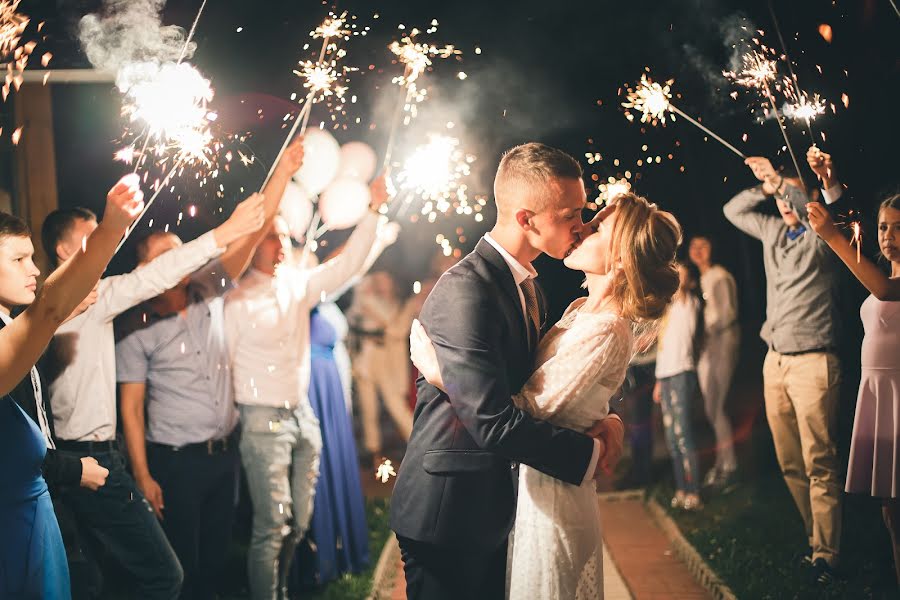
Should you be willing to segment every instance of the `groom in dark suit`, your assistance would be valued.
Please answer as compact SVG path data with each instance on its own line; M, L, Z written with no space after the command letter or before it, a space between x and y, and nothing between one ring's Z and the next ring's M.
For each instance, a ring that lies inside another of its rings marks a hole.
M534 142L513 148L501 160L494 182L497 222L472 253L442 276L424 304L420 319L433 342L446 392L419 378L413 430L392 497L390 525L399 538L407 582L407 597L413 600L503 599L505 588L507 538L514 521L518 462L577 486L594 477L600 469L610 470L620 453L624 428L619 417L611 416L597 426L603 441L537 420L513 405L510 397L521 388L533 371L533 355L539 341L543 308L531 262L543 252L560 260L578 244L586 198L580 165L566 153Z

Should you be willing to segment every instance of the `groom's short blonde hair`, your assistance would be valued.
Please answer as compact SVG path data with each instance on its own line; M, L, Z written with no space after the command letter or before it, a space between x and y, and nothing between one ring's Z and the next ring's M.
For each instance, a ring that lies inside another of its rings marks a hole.
M540 143L532 142L513 147L506 152L501 159L494 181L494 193L499 219L510 215L520 208L527 208L535 212L541 212L550 206L554 198L560 196L555 179L581 179L583 174L580 164L570 155L558 149Z

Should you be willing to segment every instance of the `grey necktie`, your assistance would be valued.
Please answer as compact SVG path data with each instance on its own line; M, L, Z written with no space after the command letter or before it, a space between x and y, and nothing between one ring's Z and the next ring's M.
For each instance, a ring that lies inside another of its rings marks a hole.
M529 332L529 339L531 347L536 346L540 333L540 316L537 297L536 287L533 278L527 278L520 285L524 296L525 302L526 316L533 326L533 330Z

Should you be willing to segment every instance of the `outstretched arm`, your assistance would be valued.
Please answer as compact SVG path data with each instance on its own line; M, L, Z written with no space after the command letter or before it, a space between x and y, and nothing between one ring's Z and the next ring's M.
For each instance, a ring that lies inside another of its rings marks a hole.
M359 274L366 261L375 240L379 218L378 209L389 199L383 175L373 181L370 187L371 196L370 209L358 225L349 239L344 250L337 256L317 267L310 273L305 292L307 303L316 304L342 288Z
M858 254L851 244L838 230L826 209L820 203L809 203L806 207L809 214L809 221L813 229L828 245L872 295L883 301L900 301L900 279L893 279L888 277L873 263L866 257Z
M129 175L121 179L108 193L103 221L83 244L83 250L73 255L48 277L36 299L26 310L0 331L0 394L6 394L19 382L37 361L59 325L66 320L93 288L105 269L127 227L143 209L143 195L139 188L138 176Z
M248 267L255 251L270 229L277 213L287 184L303 163L303 137L297 137L287 148L279 161L271 178L263 191L264 222L260 228L230 243L221 259L224 268L230 280L237 281Z
M126 310L175 286L185 277L193 273L221 254L224 248L233 242L255 232L262 226L264 219L262 195L252 195L237 206L229 218L216 228L188 243L163 253L148 263L128 273L104 279L101 293L93 310L102 319L110 321Z

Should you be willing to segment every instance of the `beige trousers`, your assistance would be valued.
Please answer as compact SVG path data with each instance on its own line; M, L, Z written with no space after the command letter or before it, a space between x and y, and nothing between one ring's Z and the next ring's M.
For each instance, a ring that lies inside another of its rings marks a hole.
M840 366L838 358L833 353L817 352L791 356L770 350L765 359L763 370L766 415L773 437L776 454L786 483L801 514L813 553L813 560L822 557L833 567L837 564L840 546L842 485L839 479L835 437L840 378Z
M354 381L363 427L364 446L369 453L378 454L382 448L382 438L380 424L380 409L379 396L404 440L408 440L411 434L413 423L413 414L407 402L410 377L409 354L405 341L386 338L385 343L381 346L367 340L354 363Z

